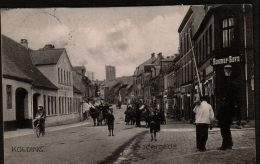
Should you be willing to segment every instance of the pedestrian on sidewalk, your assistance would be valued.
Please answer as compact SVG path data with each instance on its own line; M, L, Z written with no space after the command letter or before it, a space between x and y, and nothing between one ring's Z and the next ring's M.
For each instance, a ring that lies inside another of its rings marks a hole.
M218 120L218 124L220 128L221 134L223 141L222 139L222 144L220 148L219 149L221 150L232 149L233 144L232 139L231 130L230 132L230 127L232 123L232 118L234 115L234 108L230 102L228 101L226 97L222 97L220 103L217 118Z
M156 110L155 109L149 117L150 127L151 140L152 142L154 138L155 141L157 141L156 137L156 133L160 130L160 121L159 116Z
M204 97L201 97L201 101L195 106L194 110L193 110L195 114L196 132L196 145L198 150L201 151L206 151L206 144L208 137L208 130L209 126L214 119L214 113L212 107L207 101L207 97L206 96L202 96Z
M114 128L114 123L115 117L114 119L113 111L109 111L107 115L107 122L109 134L110 137L111 135L114 136L114 132L113 134Z

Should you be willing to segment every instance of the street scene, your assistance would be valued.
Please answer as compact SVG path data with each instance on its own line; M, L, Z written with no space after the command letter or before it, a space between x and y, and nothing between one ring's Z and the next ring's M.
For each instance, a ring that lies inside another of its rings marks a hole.
M191 164L256 163L255 110L255 97L252 5L247 4L231 5L213 5L177 6L131 7L89 8L2 9L1 16L1 48L3 71L2 83L3 93L4 145L5 163L79 163L102 164L147 163Z

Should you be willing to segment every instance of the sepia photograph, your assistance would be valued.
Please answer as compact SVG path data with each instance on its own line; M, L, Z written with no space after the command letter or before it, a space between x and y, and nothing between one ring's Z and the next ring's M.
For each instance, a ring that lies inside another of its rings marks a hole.
M133 164L232 164L256 164L255 109L255 69L253 4L206 4L200 5L139 6L117 7L45 8L1 8L1 49L2 71L2 106L4 133L4 163L9 164L35 164Z

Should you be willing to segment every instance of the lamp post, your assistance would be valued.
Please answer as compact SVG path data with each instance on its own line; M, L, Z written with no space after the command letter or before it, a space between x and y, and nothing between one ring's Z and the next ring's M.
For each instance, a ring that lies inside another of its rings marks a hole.
M224 72L226 77L230 77L232 72L232 66L229 64L228 64L224 66Z

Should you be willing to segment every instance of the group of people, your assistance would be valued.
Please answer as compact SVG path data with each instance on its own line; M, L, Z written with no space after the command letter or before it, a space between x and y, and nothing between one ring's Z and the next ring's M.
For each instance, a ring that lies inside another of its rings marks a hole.
M209 102L207 96L202 96L200 100L201 101L196 102L195 108L193 110L194 114L195 113L196 135L196 141L197 149L200 151L206 151L206 144L208 137L208 129L211 128L213 123L215 119L214 112L211 105L207 102ZM227 99L226 97L222 97L220 101L217 118L218 120L218 124L220 128L222 139L222 144L220 148L218 149L223 150L232 149L233 144L232 139L231 131L230 129L232 122L232 118L234 115L234 109L232 105Z
M146 128L150 127L151 141L157 141L156 137L156 133L160 130L160 124L165 123L165 117L163 112L154 107L150 107L144 104L143 105L138 104L128 105L125 113L125 119L126 125L136 125L136 127L141 127L141 121L146 121ZM214 112L212 107L209 103L208 96L202 96L200 100L196 102L193 111L195 113L196 135L196 146L199 151L206 151L206 144L208 137L208 130L214 122L215 118ZM232 137L230 129L234 115L234 108L230 102L228 101L226 97L222 97L220 101L217 118L221 133L223 139L221 147L218 149L223 150L232 149L233 144ZM96 124L96 119L101 115L105 121L105 123L108 126L109 136L114 136L114 122L115 118L111 106L107 104L100 104L97 106L92 105L91 103L86 103L85 107L89 108L89 112L94 122L94 127ZM34 125L35 127L39 122L44 135L45 131L45 126L46 112L43 106L39 106L34 121ZM86 108L85 112L88 110Z
M141 121L145 121L146 125L145 124L146 128L150 128L151 138L152 142L153 140L157 141L156 136L156 134L159 130L160 132L160 124L164 124L166 123L166 119L165 118L164 113L162 110L158 110L157 108L143 104L139 103L135 103L131 105L130 104L128 105L124 114L125 114L125 119L126 125L136 125L136 127L141 127Z
M93 120L94 126L98 126L103 124L102 123L104 120L104 124L108 126L109 136L114 136L114 121L115 119L113 114L113 110L111 106L112 105L110 105L106 103L101 102L103 101L98 102L92 101L94 102L86 101L83 104L83 115L86 116L89 114L92 118Z

